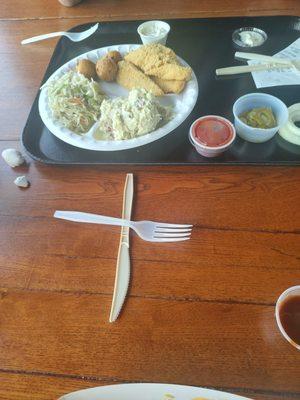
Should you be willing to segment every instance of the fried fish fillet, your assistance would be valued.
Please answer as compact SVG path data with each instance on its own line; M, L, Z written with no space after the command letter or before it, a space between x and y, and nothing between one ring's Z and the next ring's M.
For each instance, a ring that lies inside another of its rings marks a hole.
M186 81L184 80L167 80L156 77L152 77L153 81L163 90L165 94L170 93L174 93L179 94L184 88L186 84Z
M131 62L138 67L144 72L148 74L148 70L168 63L177 64L178 62L176 55L174 51L160 44L149 44L141 46L137 49L130 52L124 57L126 61L130 61Z
M165 95L163 91L151 78L146 75L134 65L130 62L122 60L118 64L118 70L116 78L117 83L129 90L136 88L142 88L150 92L156 96L160 96Z
M170 64L165 64L158 67L150 68L152 69L147 70L147 75L158 77L158 78L168 80L179 80L179 81L183 80L188 81L191 77L191 68L189 67L184 67L180 65L174 64L172 64L168 63Z

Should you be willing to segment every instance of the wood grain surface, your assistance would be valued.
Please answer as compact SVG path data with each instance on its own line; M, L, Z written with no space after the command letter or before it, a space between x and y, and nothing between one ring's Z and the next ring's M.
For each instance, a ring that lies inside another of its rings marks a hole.
M299 15L300 6L298 0L191 0L162 0L158 2L153 2L153 0L146 0L142 1L136 0L85 0L77 6L72 8L66 8L61 6L57 0L31 0L25 8L23 0L4 0L1 5L0 18L5 19L70 18L74 17L78 18L87 17L91 18L100 16L101 20L139 19L164 18L179 18L210 17L266 15Z
M27 157L27 165L14 169L0 162L0 400L49 400L79 389L116 383L137 382L165 382L209 387L224 390L258 400L300 399L300 372L299 353L280 336L274 317L274 305L280 293L288 287L300 283L300 169L293 167L131 167L51 167L34 162ZM19 42L26 37L53 31L70 29L74 25L99 20L118 20L164 18L217 17L243 15L300 15L300 2L295 0L243 1L138 1L134 0L86 1L73 8L62 7L56 0L34 0L27 4L20 0L4 0L0 7L0 53L1 59L0 90L0 151L8 147L20 147L18 140L57 40L52 40L22 47ZM194 224L192 240L178 244L149 244L132 235L132 279L125 308L116 324L108 324L120 228L71 223L53 218L55 209L75 209L120 217L124 179L127 172L133 172L135 177L135 194L133 215L134 219L151 219ZM28 175L31 186L23 191L12 184L15 177L22 174Z

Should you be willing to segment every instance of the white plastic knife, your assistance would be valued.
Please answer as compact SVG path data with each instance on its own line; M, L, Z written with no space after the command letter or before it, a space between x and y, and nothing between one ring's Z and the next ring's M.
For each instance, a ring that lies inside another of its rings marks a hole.
M115 283L109 322L114 322L118 317L124 303L128 289L130 278L130 265L129 242L129 227L122 227L116 268ZM131 219L131 214L134 188L133 179L133 174L127 174L124 188L122 218L129 220Z

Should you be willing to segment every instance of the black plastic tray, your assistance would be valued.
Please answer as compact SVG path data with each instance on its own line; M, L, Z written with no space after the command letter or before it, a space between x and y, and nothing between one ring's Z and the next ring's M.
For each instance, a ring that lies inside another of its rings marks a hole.
M241 49L236 47L232 41L232 32L239 27L254 26L263 29L268 35L268 40L260 47L251 51L271 55L286 47L299 37L299 18L284 16L282 17L258 17L170 20L171 30L167 43L179 55L189 63L195 72L199 85L199 95L195 108L188 118L174 131L156 142L130 150L111 152L84 150L68 145L51 134L41 121L38 110L38 92L32 107L22 135L23 146L32 158L48 164L172 164L186 164L190 165L205 164L280 164L291 165L300 164L300 146L290 144L277 135L268 142L261 144L253 144L238 138L230 149L219 157L208 159L198 154L187 139L190 125L197 117L209 114L221 115L233 121L232 106L235 100L242 95L255 91L268 93L279 97L288 106L300 102L300 85L265 88L261 90L256 89L251 73L232 77L215 78L215 69L240 63L234 60L234 52ZM131 21L129 22L100 22L100 28L96 33L82 42L74 43L64 37L60 39L54 52L42 83L59 67L71 59L90 50L110 45L140 42L136 29L142 21ZM72 28L72 31L82 31L93 24L85 24Z

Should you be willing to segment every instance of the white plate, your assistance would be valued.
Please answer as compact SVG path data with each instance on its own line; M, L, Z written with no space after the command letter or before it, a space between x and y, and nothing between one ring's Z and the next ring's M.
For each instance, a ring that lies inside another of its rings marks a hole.
M65 142L77 147L85 149L103 151L112 151L128 149L144 145L159 139L173 131L186 119L193 109L196 103L198 95L198 81L193 71L191 79L187 84L183 92L178 95L166 95L158 99L164 105L169 105L173 106L174 118L162 127L148 134L133 139L118 141L101 141L93 139L93 133L96 128L97 123L85 134L81 136L65 128L60 124L52 119L51 111L48 105L47 92L47 88L43 86L39 98L39 111L42 121L50 131L57 137ZM141 45L131 44L110 46L90 51L75 58L65 64L53 73L48 81L59 77L70 69L75 69L78 60L87 58L95 62L109 51L113 50L117 50L123 55L130 51L139 47ZM129 92L116 83L101 82L101 87L106 94L110 97L115 97L119 96L126 97ZM186 62L178 57L183 66L189 66Z
M162 400L162 398L166 393L175 396L175 400L192 400L197 397L202 397L208 400L249 400L251 399L240 396L220 391L190 386L168 384L143 383L139 384L123 384L98 387L77 391L63 396L57 400L142 400Z

